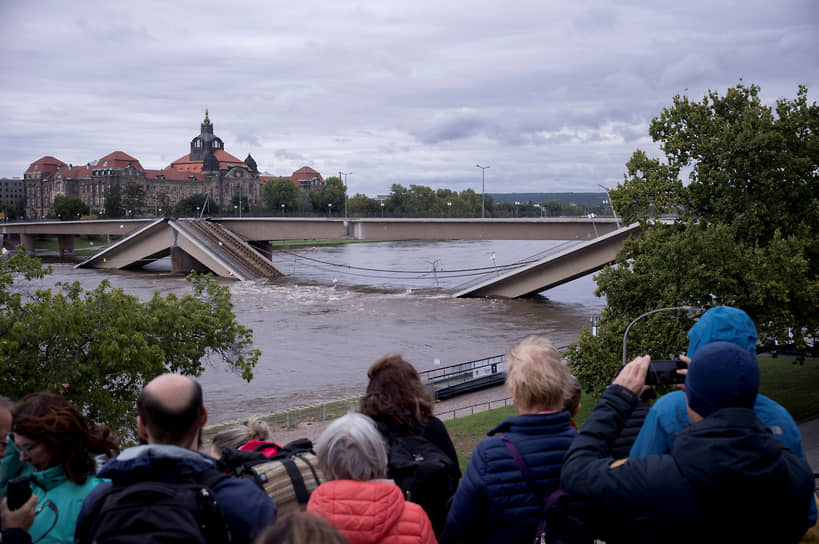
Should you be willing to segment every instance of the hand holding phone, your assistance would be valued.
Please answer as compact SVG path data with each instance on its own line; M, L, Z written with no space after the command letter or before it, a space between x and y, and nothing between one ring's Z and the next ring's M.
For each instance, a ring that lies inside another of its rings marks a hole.
M8 482L7 491L7 503L9 510L17 510L25 504L31 496L32 492L31 490L29 477L20 477L11 480Z
M684 361L678 360L651 360L646 376L646 385L664 385L681 384L685 383L685 374L676 373L678 369L687 369L688 365Z

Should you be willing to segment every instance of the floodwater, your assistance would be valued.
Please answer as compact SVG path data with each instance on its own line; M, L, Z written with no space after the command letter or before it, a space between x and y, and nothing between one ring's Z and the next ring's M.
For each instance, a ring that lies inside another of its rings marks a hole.
M590 275L542 293L540 297L520 300L484 299L457 299L450 295L464 282L476 279L476 273L495 274L486 268L524 261L537 253L559 249L563 242L525 241L372 242L368 243L275 250L272 261L289 276L276 280L241 282L218 279L230 288L238 321L254 331L254 346L263 352L251 384L216 364L209 366L201 378L212 423L358 394L366 387L366 368L381 355L397 351L420 370L504 353L509 346L531 334L544 335L560 348L570 344L602 308L605 301L593 295L595 285ZM116 272L73 269L73 263L51 263L55 273L44 283L78 280L88 290L104 279L145 301L156 291L182 293L190 291L185 279L167 273L167 264L159 263L152 272Z

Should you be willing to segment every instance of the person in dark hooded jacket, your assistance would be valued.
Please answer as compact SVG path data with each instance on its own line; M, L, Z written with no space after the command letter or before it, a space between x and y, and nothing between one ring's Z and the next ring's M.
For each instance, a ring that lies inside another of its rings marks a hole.
M686 408L685 394L681 391L674 391L659 398L650 409L631 448L629 457L645 457L649 455L670 453L679 432L690 424ZM689 341L687 357L692 358L704 346L713 341L728 341L755 355L756 351L757 333L754 323L744 310L728 306L717 306L706 311L688 332ZM765 395L758 394L753 407L756 416L769 428L772 433L794 453L807 460L798 426L785 408ZM812 526L817 522L817 510L815 502L811 499L808 520Z
M774 437L754 413L753 407L757 397L760 373L756 358L748 351L728 342L713 342L700 349L692 359L686 377L685 395L688 415L692 423L678 434L671 453L614 462L608 446L638 401L638 394L644 387L650 356L639 357L629 363L603 395L567 453L561 473L561 483L567 491L585 502L599 517L596 527L606 527L605 534L598 535L608 542L798 542L804 533L814 486L813 472L807 462Z

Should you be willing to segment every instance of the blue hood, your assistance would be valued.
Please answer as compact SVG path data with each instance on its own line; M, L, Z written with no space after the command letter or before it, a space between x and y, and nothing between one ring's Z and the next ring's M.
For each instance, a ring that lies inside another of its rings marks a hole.
M756 355L757 332L754 324L750 317L744 311L737 308L726 306L718 306L707 310L691 328L688 333L689 342L687 356L692 359L694 354L706 344L717 341L725 341L730 342Z

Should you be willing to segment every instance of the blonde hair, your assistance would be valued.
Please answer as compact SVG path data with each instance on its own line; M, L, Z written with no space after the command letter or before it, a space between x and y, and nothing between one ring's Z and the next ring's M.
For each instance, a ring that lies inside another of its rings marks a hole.
M259 417L254 416L250 418L246 424L237 424L218 432L213 436L212 445L215 450L220 452L224 449L234 449L251 440L268 441L270 438L270 430L266 422Z
M573 416L574 416L580 405L582 393L582 388L578 379L568 371L567 376L567 382L565 394L563 410L568 412Z
M554 410L563 410L569 372L567 368L562 362L560 354L551 342L542 337L530 336L519 343L510 347L506 356L507 370L506 385L514 395L518 406L527 411Z

